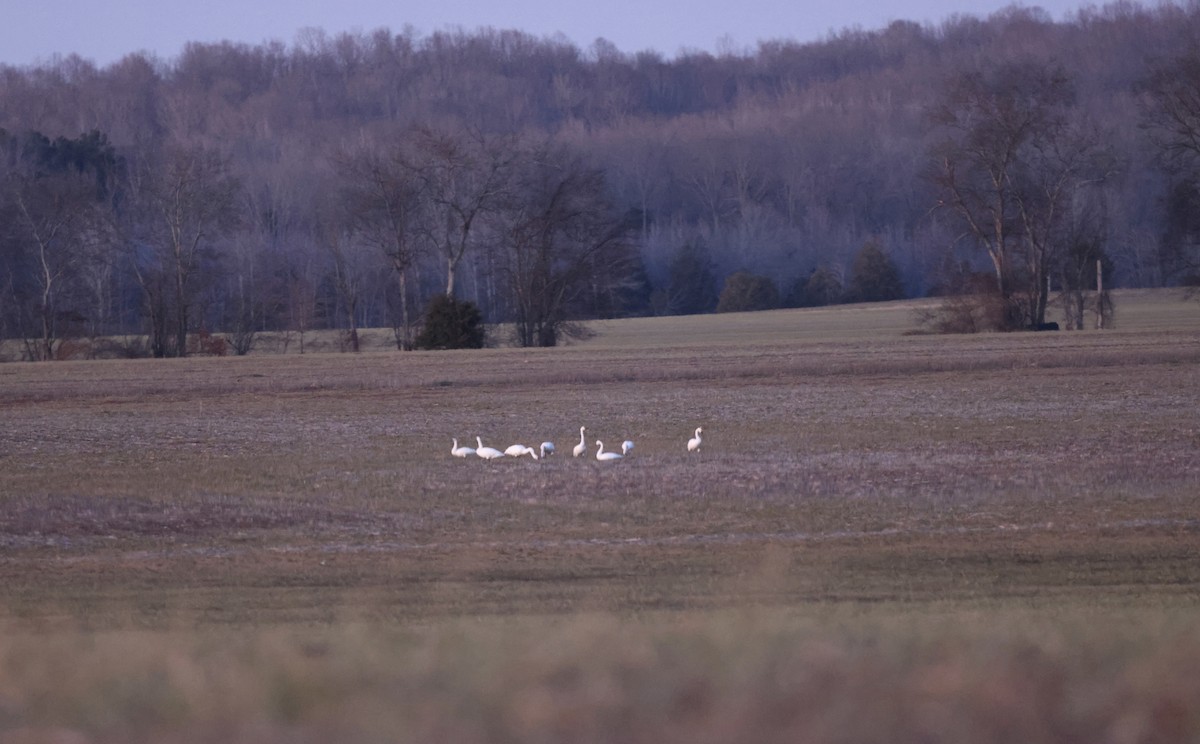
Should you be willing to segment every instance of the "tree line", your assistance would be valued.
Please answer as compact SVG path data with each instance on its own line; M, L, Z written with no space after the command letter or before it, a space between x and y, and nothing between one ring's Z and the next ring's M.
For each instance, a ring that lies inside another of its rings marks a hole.
M0 67L0 338L21 340L28 359L60 358L72 339L110 339L120 353L174 356L195 352L215 332L231 351L245 354L267 330L303 345L310 330L334 328L354 350L361 326L391 327L399 349L480 342L468 326L510 322L519 345L554 345L586 318L737 310L932 295L986 297L965 306L974 328L1024 328L1058 317L1077 328L1097 286L1159 286L1196 281L1200 196L1195 159L1200 148L1200 16L1195 5L1146 8L1122 1L1054 23L1042 10L1013 7L984 19L959 15L935 26L899 21L877 31L847 30L813 43L770 41L727 53L627 54L601 39L586 49L513 31L342 34L305 31L291 45L189 44L170 61L134 54L103 68L74 56L31 67ZM452 327L426 329L430 317Z

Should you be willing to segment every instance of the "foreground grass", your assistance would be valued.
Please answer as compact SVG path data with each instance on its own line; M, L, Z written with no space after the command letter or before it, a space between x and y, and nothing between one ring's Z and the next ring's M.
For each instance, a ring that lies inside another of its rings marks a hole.
M4 741L443 742L540 741L649 742L805 741L924 742L1194 741L1200 729L1195 701L1200 698L1200 633L1186 614L1065 607L1054 613L988 609L936 612L838 607L806 611L742 611L619 619L605 615L455 621L435 626L399 627L342 623L328 629L259 629L239 634L208 630L7 636L0 640L0 701L17 722Z
M1124 299L1117 331L940 338L912 335L909 305L601 324L596 339L561 349L0 365L0 741L1197 741L1200 584L1200 427L1200 307L1151 292ZM567 452L583 426L610 445L633 437L635 455L608 468L590 458L485 462L450 458L450 437L498 445L554 439ZM696 425L705 426L705 449L690 457L682 446Z

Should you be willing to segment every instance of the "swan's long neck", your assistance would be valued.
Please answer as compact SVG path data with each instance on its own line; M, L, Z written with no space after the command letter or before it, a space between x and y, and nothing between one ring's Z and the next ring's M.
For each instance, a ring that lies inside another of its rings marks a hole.
M580 432L580 443L581 445L585 445L585 434L584 436L585 427L581 427Z
M598 449L597 456L598 456L603 453L603 445L602 441L598 441L597 444L598 445Z
M477 436L477 443L479 448L483 447L481 439L481 437Z

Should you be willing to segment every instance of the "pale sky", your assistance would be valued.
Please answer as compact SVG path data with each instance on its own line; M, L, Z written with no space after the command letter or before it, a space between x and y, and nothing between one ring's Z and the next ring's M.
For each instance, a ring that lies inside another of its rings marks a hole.
M21 66L50 62L54 56L75 53L104 67L131 52L148 52L164 60L176 58L188 41L215 42L226 40L254 45L275 40L290 46L303 28L321 28L332 36L342 32L369 32L382 27L399 34L408 24L422 37L436 31L460 28L468 32L484 27L520 30L540 38L561 35L584 50L602 36L626 54L651 49L673 58L682 50L727 51L753 50L759 40L786 39L807 43L844 29L876 30L896 19L937 24L955 15L987 16L1014 3L1007 0L821 0L595 0L585 3L555 0L4 0L0 15L0 63ZM1076 0L1044 0L1015 4L1044 9L1056 22L1093 3Z

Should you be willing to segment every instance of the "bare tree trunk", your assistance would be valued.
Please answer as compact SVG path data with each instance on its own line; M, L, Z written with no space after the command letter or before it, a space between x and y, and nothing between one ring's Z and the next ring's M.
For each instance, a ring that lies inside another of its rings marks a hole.
M446 296L450 298L454 298L457 261L454 256L449 256L447 262L447 273Z
M413 343L412 323L410 318L407 284L407 270L397 267L396 275L398 280L401 317L401 332L399 340L400 350L413 350Z
M1038 274L1034 282L1036 294L1032 310L1034 315L1030 320L1031 327L1036 328L1045 323L1045 315L1050 293L1050 275L1046 269L1044 260L1039 259L1038 266Z
M46 266L43 250L43 265L45 281L43 287L41 307L40 311L42 331L38 354L38 359L44 361L53 360L53 349L56 339L54 323L54 305L52 299L53 276Z
M187 283L185 277L185 270L182 257L177 255L176 259L175 276L176 312L175 345L174 356L183 357L187 356L188 311L187 306Z

